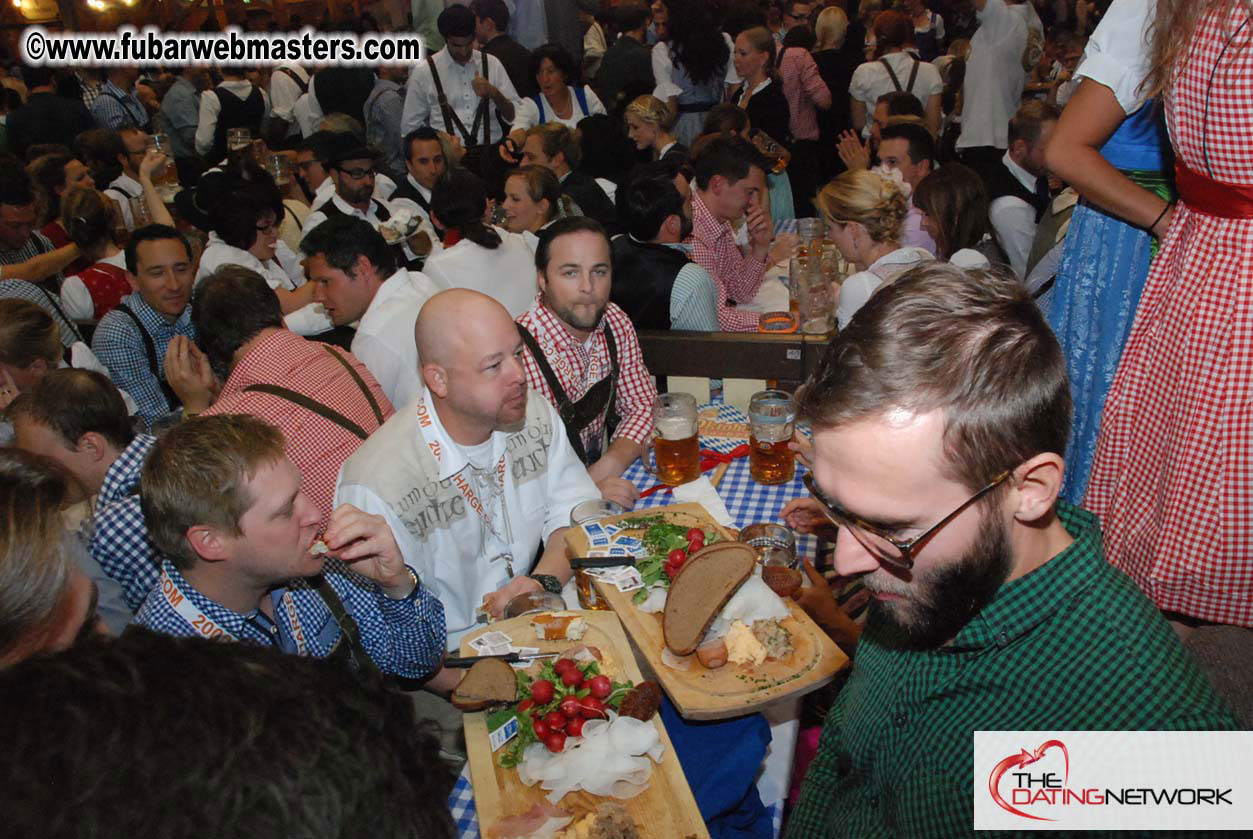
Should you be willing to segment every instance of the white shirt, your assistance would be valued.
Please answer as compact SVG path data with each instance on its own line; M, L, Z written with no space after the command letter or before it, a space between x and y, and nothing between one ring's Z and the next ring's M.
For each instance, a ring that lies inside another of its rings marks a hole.
M517 317L529 309L537 294L537 276L533 252L522 235L496 227L495 231L501 236L501 245L490 250L465 239L452 246L429 256L422 268L439 289L467 288L479 291L497 300L508 310L511 317Z
M455 62L445 48L421 62L410 72L407 84L400 132L402 137L419 127L428 125L437 130L443 130L465 140L455 127L446 125L440 108L431 70L432 63L439 73L448 104L468 133L474 129L474 115L481 99L473 92L472 81L482 70L482 56L478 50L474 50L470 59L464 66ZM493 56L487 55L487 80L517 107L519 97L501 62ZM502 134L496 105L490 101L485 117L489 122L491 140L499 140ZM482 142L483 128L481 124L474 138L474 144Z
M78 275L74 275L65 278L60 291L62 308L66 316L73 321L94 319L95 304L87 287ZM106 264L126 270L125 254L123 250L114 255L98 260L97 264Z
M598 22L593 21L584 35L583 46L584 76L589 79L593 79L598 71L607 49L606 37L603 29Z
M294 122L293 109L297 101L303 95L299 84L279 68L286 68L303 81L307 91L310 83L310 75L301 65L289 62L275 68L271 75L270 90L271 112L274 117L282 119L290 124Z
M249 251L232 246L222 241L215 232L211 232L205 249L201 257L195 280L196 286L207 276L224 265L238 265L254 271L261 275L272 289L282 289L293 291L306 283L302 262L281 238L277 243L275 257L263 262ZM335 326L320 304L310 303L284 317L284 324L291 331L300 335L316 335L331 329Z
M302 137L306 138L316 132L318 123L321 118L320 114L315 119L314 112L316 105L307 92L299 97L293 105L292 112L292 117L299 129Z
M882 286L891 283L901 274L918 263L935 259L932 254L920 248L912 247L902 247L879 258L865 270L851 275L843 282L840 289L837 314L838 329L844 329L854 315L873 295Z
M1008 258L1010 266L1019 279L1024 279L1028 260L1035 237L1037 226L1035 208L1017 196L1001 196L992 201L989 208L989 218L998 242ZM1007 151L1001 160L1018 182L1031 193L1035 192L1037 178L1014 162Z
M417 316L427 300L440 290L423 272L398 270L381 285L359 323L350 350L371 372L393 405L405 405L414 398L422 387L414 331Z
M574 129L580 121L588 116L597 114L604 115L606 111L601 101L590 87L583 88L587 106L586 112L581 108L574 88L567 86L572 106L569 118L562 118L558 116L554 107L544 94L540 92L545 111L543 122L556 122ZM526 129L541 123L539 111L534 100L525 96L517 105L512 129Z
M426 232L431 241L431 254L443 250L443 246L426 209L411 199L404 197L392 197L388 204L395 209L405 208L414 213L419 219L417 231ZM411 186L429 203L433 192L427 189L415 180L411 174L406 174L406 178Z
M124 224L128 231L133 231L135 227L134 215L130 203L131 198L143 198L143 187L137 180L122 172L103 190L104 194L113 199L118 205Z
M1043 24L1036 10L1031 2L1024 2L1019 4L1009 5L1009 10L1020 17L1026 26L1028 33L1028 41L1021 59L1025 68L1035 67L1039 62L1043 53L1044 41L1044 31Z
M963 88L962 132L956 143L958 149L988 146L1004 149L1008 148L1008 122L1019 106L1026 77L1021 63L1028 39L1027 28L1020 14L1010 12L1003 0L988 0L984 10L978 13L980 26L971 39L971 53L968 61Z
M196 151L202 155L207 154L213 146L218 119L221 109L221 103L215 89L211 88L201 93L198 123L195 139ZM251 94L253 87L252 83L246 79L240 80L225 80L219 86L242 99L247 99ZM262 89L263 115L269 112L269 97Z
M1151 69L1150 40L1149 30L1156 8L1156 0L1114 0L1087 42L1082 61L1076 71L1075 78L1087 78L1110 89L1125 113L1130 114L1138 110L1145 101L1140 86Z
M918 62L917 74L911 89L909 82L915 59L906 53L897 51L884 57L895 73L902 89L915 95L924 108L931 96L940 94L943 89L943 82L937 68L929 62ZM866 108L867 114L872 114L879 96L897 91L890 76L880 59L863 63L854 71L849 87L849 94L851 98L862 103ZM868 136L870 119L863 133Z
M325 183L331 183L330 197L326 200L318 202L306 218L303 230L305 236L328 218L324 208L328 200L344 214L370 222L373 229L378 230L383 221L379 216L378 207L381 203L390 213L392 208L389 202L373 196L365 212L347 203L334 190L334 183L329 179Z
M579 503L601 495L571 447L562 421L552 405L533 389L528 391L528 414L535 414L551 431L551 441L541 453L525 451L529 427L519 434L492 432L489 463L496 464L503 455L506 464L503 492L493 499L485 486L478 492L492 527L466 506L459 495L444 502L415 488L415 500L402 515L411 520L411 527L369 486L344 480L354 461L373 461L400 445L426 446L433 442L439 449L437 476L413 476L413 486L420 487L433 480L448 481L459 475L471 486L482 486L475 481L466 448L451 440L432 404L426 387L418 393L428 426L418 422L418 401L406 405L352 455L342 468L336 494L336 505L346 503L385 518L407 563L444 604L449 650L458 650L462 634L475 627L476 613L485 596L499 589L510 580L504 555L509 555L515 576L530 572L538 547L558 529L569 525L570 511Z

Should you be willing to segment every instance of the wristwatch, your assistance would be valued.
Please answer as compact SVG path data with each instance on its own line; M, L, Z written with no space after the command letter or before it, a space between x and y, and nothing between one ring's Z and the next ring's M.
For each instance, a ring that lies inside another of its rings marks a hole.
M561 594L563 586L559 579L553 575L543 574L527 574L529 578L539 583L543 590L556 594Z

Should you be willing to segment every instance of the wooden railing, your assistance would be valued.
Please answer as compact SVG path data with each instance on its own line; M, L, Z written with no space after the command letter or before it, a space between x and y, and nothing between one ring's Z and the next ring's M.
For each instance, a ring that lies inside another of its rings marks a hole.
M764 379L791 391L803 383L819 364L832 335L821 335L643 330L637 334L646 366L658 380L658 388L664 392L669 376L714 378Z

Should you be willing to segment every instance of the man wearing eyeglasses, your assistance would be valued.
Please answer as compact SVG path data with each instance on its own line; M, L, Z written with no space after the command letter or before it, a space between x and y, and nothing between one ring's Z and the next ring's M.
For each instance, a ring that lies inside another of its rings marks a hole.
M388 203L374 196L375 179L381 154L378 150L367 146L349 133L340 133L328 138L325 169L327 176L334 185L333 193L316 205L307 218L303 229L306 234L330 217L344 215L364 219L376 229L391 217L391 208Z
M951 836L971 833L973 733L979 730L1065 731L1069 730L1232 729L1238 726L1161 615L1131 580L1103 559L1097 518L1058 499L1072 414L1062 351L1023 286L990 274L932 262L880 291L838 336L800 402L800 412L813 425L812 497L785 507L785 519L802 533L825 529L835 541L835 571L862 577L873 597L851 675L827 717L818 753L809 769L787 835L793 839L816 836Z

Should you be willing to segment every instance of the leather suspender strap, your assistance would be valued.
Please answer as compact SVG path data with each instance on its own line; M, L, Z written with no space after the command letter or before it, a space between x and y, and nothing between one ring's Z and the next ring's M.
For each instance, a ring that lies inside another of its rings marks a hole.
M153 339L135 313L126 304L119 304L113 308L130 317L140 334L148 359L150 370L158 382L171 410L177 409L183 403L166 380L162 379Z
M338 425L363 440L367 439L369 435L362 427L333 409L305 395L281 386L264 383L258 383L244 387L243 392L262 392L284 399L308 410Z
M475 139L480 123L484 123L485 143L490 136L490 122L483 120L487 109L487 99L481 99L476 109L474 122L471 130L467 131L464 124L449 103L446 96L439 73L436 67L433 56L428 63L437 94L438 103L445 122L445 127L454 126L461 135L467 148L476 145ZM487 78L487 58L485 53L481 53L483 60L483 77Z
M896 92L912 92L921 62L914 58L913 61L907 87L902 87L899 80L892 67L885 57L879 60L886 70L895 88Z
M302 94L307 93L308 81L302 81L298 75L294 71L287 67L280 66L276 69L291 79L295 83Z
M569 398L556 375L547 361L544 353L529 330L521 324L517 323L517 328L522 339L531 353L545 380L553 394L559 410L561 406L570 404Z
M383 413L374 396L365 382L357 371L339 351L330 345L323 345L326 350L345 368L358 386L366 399L379 425L383 424L385 420Z
M347 610L338 594L326 579L324 574L319 574L312 582L316 591L327 607L342 633L330 655L344 655L340 650L346 650L346 655L359 671L382 677L382 673L363 645L359 628L355 620Z
M65 313L57 301L56 297L41 285L37 284L33 284L44 296L63 322L68 325L73 335L77 341L83 341L83 337L72 320ZM43 251L41 246L37 245L40 248L41 254L48 253Z

